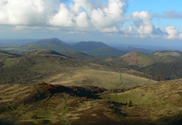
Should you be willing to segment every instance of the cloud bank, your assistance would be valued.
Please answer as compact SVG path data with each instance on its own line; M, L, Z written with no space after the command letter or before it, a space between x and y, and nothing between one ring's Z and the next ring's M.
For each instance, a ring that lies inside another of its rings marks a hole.
M74 0L70 3L68 3L68 0L62 0L60 3L60 0L0 0L0 25L10 25L14 26L14 29L18 30L22 30L28 28L33 30L40 29L39 27L45 27L50 30L61 30L66 28L70 32L75 33L86 31L92 32L113 33L123 36L141 37L141 38L150 36L153 37L162 37L166 39L182 39L182 35L174 26L170 26L163 28L155 27L152 21L152 17L173 18L182 18L182 12L170 11L163 12L163 14L153 14L153 15L146 11L142 11L140 12L136 11L131 14L126 15L128 5L127 0L110 0L107 2L102 2L98 0ZM131 25L126 27L125 23L129 21L133 21Z

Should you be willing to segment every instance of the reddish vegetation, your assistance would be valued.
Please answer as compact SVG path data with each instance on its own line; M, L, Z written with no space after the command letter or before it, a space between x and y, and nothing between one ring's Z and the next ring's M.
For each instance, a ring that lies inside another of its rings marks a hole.
M48 91L52 93L61 92L65 91L69 91L70 89L70 88L60 85L55 85L47 84L45 87L45 92L49 92Z
M101 88L102 91L106 92L107 90L105 88Z
M139 53L135 53L130 56L128 57L125 57L123 60L130 65L133 65L138 66L139 64L139 62L137 58L138 57L142 55Z
M39 85L47 85L47 83L43 82L39 83L37 84Z
M97 88L94 90L99 92L101 89L99 88Z
M89 91L99 93L97 92L101 93L99 92L104 92L108 91L104 88L100 88L95 86L90 85L92 86L83 86L85 87L73 86L67 87L60 85L56 85L48 84L44 82L40 83L37 84L39 85L45 85L45 90L44 88L45 92L57 93L58 92L67 92L80 91L84 92L85 91Z
M142 87L143 86L136 86L129 89L131 89L131 90Z

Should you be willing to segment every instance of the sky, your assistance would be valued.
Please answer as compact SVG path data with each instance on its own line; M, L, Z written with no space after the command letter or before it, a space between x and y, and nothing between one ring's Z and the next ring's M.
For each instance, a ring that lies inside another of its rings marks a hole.
M113 44L129 44L154 45L175 46L182 47L182 7L181 9L182 1L180 0L0 0L0 39L34 39L57 38L64 41L70 41L74 42L85 41L98 41Z

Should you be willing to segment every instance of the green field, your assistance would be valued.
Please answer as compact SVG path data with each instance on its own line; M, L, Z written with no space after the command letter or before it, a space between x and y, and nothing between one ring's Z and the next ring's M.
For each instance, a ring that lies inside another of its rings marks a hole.
M71 85L79 86L86 85L94 85L98 86L102 88L110 89L114 89L115 87L121 83L120 78L120 74L119 72L109 71L99 70L88 68L84 67L86 68L84 68L80 70L72 71L60 74L47 78L45 81L49 83L54 84ZM140 77L137 77L133 75L130 75L126 73L121 73L122 77L123 84L117 87L120 88L129 88L140 85L145 85L154 83L157 81L155 81Z

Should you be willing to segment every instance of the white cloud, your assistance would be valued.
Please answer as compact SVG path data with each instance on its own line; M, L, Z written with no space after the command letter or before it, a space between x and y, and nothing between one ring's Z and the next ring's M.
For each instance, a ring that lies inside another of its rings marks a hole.
M72 27L73 25L73 23L74 15L67 9L65 4L61 3L59 8L59 12L49 19L49 21L50 25L64 27Z
M83 9L87 10L90 14L92 10L92 6L90 2L88 1L90 0L72 0L74 1L74 5L72 2L70 5L70 11L73 13L78 13L76 14L80 13L81 9L85 8Z
M79 14L76 18L76 22L79 28L80 27L84 27L82 28L87 27L89 26L87 18L87 14L84 12L83 12L79 13Z
M0 24L20 25L44 25L46 22L46 16L50 14L53 10L49 8L51 7L51 8L56 6L56 0L53 2L49 0L1 0L0 5Z
M110 32L108 33L114 32L118 32L118 29L115 27L111 27L113 28L101 28L100 31L103 32Z
M135 12L132 14L134 21L135 26L134 28L139 32L137 33L144 34L151 34L153 30L153 26L150 14L148 12L144 11L140 12Z
M178 38L177 34L178 32L177 28L176 30L174 26L168 26L170 27L166 27L165 30L166 31L168 35L164 35L164 38L169 39L174 39Z
M24 29L37 30L42 28L38 26L15 26L14 30L26 30Z
M180 39L182 39L182 33L180 33L179 36Z
M93 10L91 16L91 21L93 24L94 25L99 28L104 27L102 28L108 27L115 26L113 25L117 26L118 23L122 23L123 15L124 14L123 7L126 4L124 3L119 0L109 0L108 7L104 8L105 9L98 8Z

